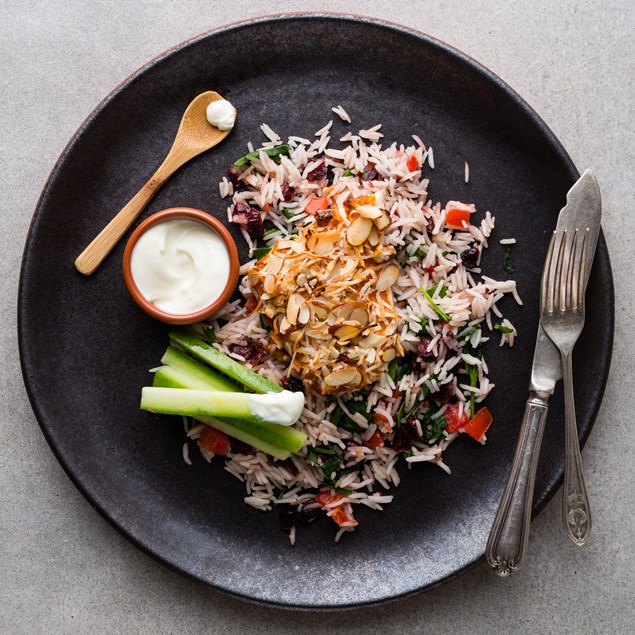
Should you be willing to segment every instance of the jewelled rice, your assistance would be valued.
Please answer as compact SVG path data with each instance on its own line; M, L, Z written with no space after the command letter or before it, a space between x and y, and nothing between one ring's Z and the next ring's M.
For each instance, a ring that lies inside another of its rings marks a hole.
M486 361L463 352L464 345L475 347L489 340L495 321L503 327L499 344L512 346L517 332L509 320L503 318L496 305L505 294L512 294L521 305L514 280L498 281L482 275L478 266L468 271L461 263L460 254L474 243L479 249L479 260L496 223L489 211L462 230L450 230L444 225L447 205L429 200L427 175L434 166L433 151L417 136L413 136L414 144L381 146L381 124L343 135L332 148L333 121L329 121L311 140L293 136L286 142L294 149L277 164L262 151L239 177L244 186L237 191L226 177L219 183L220 196L232 198L226 214L231 222L233 204L240 202L268 210L264 218L280 232L268 238L267 247L315 219L303 211L311 197L324 195L324 183L307 181L306 175L324 159L332 174L330 197L341 208L346 198L381 192L392 222L383 235L384 243L395 247L401 274L392 290L400 319L398 330L404 350L415 354L422 334L430 338L429 348L438 360L395 381L385 372L371 388L366 403L367 417L359 413L349 413L363 431L355 434L334 425L328 418L338 405L348 414L346 397L328 398L314 392L306 392L306 407L296 427L306 433L309 446L326 446L341 453L344 467L358 466L356 471L342 475L334 485L346 494L327 507L347 506L351 513L359 504L378 511L394 497L386 492L399 485L400 477L396 467L400 454L390 447L369 447L366 443L376 431L392 428L402 399L410 409L425 384L431 393L456 380L455 396L461 410L467 411L471 393L480 404L495 386L488 379ZM265 512L280 505L315 506L315 491L324 486L325 474L308 460L306 447L283 463L259 451L254 454L229 453L224 469L246 484L245 503ZM231 356L230 345L251 342L267 348L268 332L262 326L258 314L248 315L242 301L228 304L212 321L220 348ZM431 462L450 474L450 467L443 462L443 452L461 431L444 435L436 444L414 443L407 463ZM287 366L269 357L256 370L277 383L287 374ZM385 179L360 182L359 176L343 176L348 169L360 175L371 162ZM420 289L436 286L432 298L451 319L443 323ZM281 137L264 123L261 128L268 140L260 147L273 147L282 143ZM473 364L478 370L478 383L473 387L467 384L464 363ZM282 201L281 187L284 182L295 188L296 198L287 204ZM187 433L188 441L196 440L204 426L193 422ZM351 119L340 105L331 110L349 124ZM242 280L240 290L245 297L251 295L246 275ZM420 168L411 171L405 163L414 155ZM343 525L336 534L336 540L355 527ZM252 255L256 244L243 232ZM254 263L254 259L241 267L244 275ZM296 539L295 526L289 536L292 545ZM465 182L469 180L469 166L465 162ZM447 404L434 415L442 416ZM184 447L184 459L190 459Z

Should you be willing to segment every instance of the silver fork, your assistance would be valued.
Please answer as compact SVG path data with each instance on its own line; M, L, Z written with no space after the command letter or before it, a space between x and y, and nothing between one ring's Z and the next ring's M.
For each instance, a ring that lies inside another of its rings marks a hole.
M569 237L566 231L554 232L549 248L546 265L544 270L541 297L541 322L546 333L560 351L562 360L565 400L565 469L562 510L564 527L567 534L574 543L580 546L586 543L591 527L590 508L584 480L575 412L572 371L572 351L584 326L585 314L584 292L586 259L589 239L589 229L576 230Z

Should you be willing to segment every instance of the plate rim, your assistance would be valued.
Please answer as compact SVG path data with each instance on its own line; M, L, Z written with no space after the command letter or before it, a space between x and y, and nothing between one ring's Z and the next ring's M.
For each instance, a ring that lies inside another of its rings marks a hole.
M398 32L404 35L417 38L469 66L471 70L497 86L535 123L541 134L555 150L574 179L579 177L579 172L564 146L546 123L521 95L489 68L463 51L439 38L413 27L385 19L353 12L317 11L292 11L265 14L227 23L201 32L161 51L125 77L96 104L69 139L52 167L37 201L25 239L19 275L17 305L17 329L20 366L27 395L38 425L55 457L67 476L93 509L111 526L141 551L163 567L229 596L261 606L304 612L348 611L391 603L427 592L461 576L485 561L485 553L460 568L432 583L398 594L355 603L332 605L295 604L253 597L222 586L217 582L211 582L178 566L115 521L99 501L95 499L64 459L54 444L33 392L25 357L28 346L23 317L25 310L24 286L29 264L29 247L32 236L40 220L47 199L70 152L85 133L91 122L120 92L126 89L139 77L166 58L200 41L218 34L280 20L307 20L323 19L356 24L364 23ZM615 332L615 294L612 270L604 234L601 229L598 245L605 254L608 277L604 281L610 295L609 318L609 347L606 354L607 368L600 387L599 398L592 411L588 428L579 434L581 447L584 447L595 424L603 399L610 371ZM562 485L564 475L560 475L533 504L532 521L555 495Z

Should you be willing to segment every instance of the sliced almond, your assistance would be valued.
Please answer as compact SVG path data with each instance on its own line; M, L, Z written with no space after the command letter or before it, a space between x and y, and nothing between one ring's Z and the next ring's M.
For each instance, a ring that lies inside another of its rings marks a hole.
M265 269L263 270L270 274L277 275L282 268L284 262L283 259L271 252L268 257Z
M303 325L308 323L309 319L310 319L311 313L310 309L308 305L305 300L301 306L298 315L298 322Z
M333 335L339 340L344 341L349 340L357 336L361 333L361 327L351 324L336 324L329 327L328 332Z
M366 327L369 321L369 315L367 310L360 308L354 310L350 315L350 320L358 322L362 328Z
M382 345L383 345L386 340L385 337L376 333L370 333L369 335L359 340L357 343L360 347L365 348L377 348Z
M358 246L365 242L369 235L373 225L373 221L367 218L358 217L353 220L346 233L347 240L351 245Z
M344 321L349 319L354 311L359 310L365 310L367 306L367 303L363 301L351 301L336 307L333 312L336 317L338 321Z
M369 234L368 241L370 245L374 247L378 245L380 240L380 236L377 228L374 224Z
M320 320L324 320L327 318L328 314L328 310L325 308L315 303L312 303L315 317Z
M381 356L383 361L387 363L391 361L397 356L397 352L394 348L390 348L386 350L381 354Z
M344 367L332 372L326 376L324 380L326 385L333 388L336 387L354 384L358 384L361 380L361 375L355 367L351 366L346 366Z
M324 232L314 233L307 239L307 249L317 255L323 255L329 253L334 249L336 244L340 237L339 231L326 231Z
M293 327L293 325L288 321L286 317L283 316L279 323L279 324L278 328L280 333L284 335L288 333Z
M362 205L356 208L356 212L362 217L372 219L376 219L382 217L382 210L378 207L374 205Z
M295 325L298 321L298 315L302 306L305 302L304 298L300 295L296 293L292 293L289 297L286 310L286 318L290 324Z
M381 210L381 215L377 218L372 220L380 231L384 229L390 224L390 219L388 215L385 211Z
M389 288L396 283L399 277L400 271L398 266L394 264L391 264L383 268L378 277L376 285L376 289L379 291L383 291Z
M276 275L270 274L265 277L263 285L266 293L270 295L274 295L277 289L277 284Z

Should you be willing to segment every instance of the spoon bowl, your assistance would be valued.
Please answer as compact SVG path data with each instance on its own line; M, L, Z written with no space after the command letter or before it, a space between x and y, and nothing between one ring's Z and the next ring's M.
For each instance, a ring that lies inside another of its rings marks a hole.
M173 144L167 156L151 178L93 240L78 257L75 262L76 269L86 275L92 274L119 241L159 189L177 169L193 158L217 145L228 135L231 130L221 130L207 121L206 110L210 103L224 99L221 95L213 91L207 91L198 95L187 107L182 118Z

